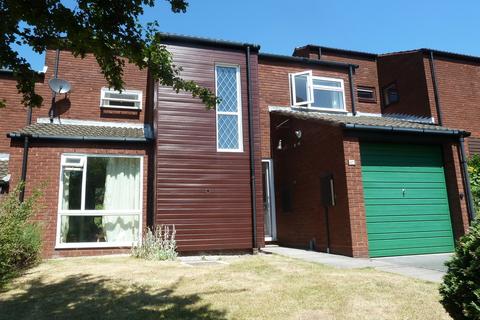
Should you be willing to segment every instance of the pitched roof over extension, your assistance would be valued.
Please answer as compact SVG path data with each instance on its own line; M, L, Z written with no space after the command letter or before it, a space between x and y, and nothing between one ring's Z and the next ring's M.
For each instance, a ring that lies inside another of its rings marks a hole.
M367 116L363 115L355 116L350 115L330 114L313 111L297 110L287 107L271 107L269 112L303 120L319 121L327 124L340 126L346 129L355 130L365 130L402 133L419 133L439 135L446 135L467 136L471 134L462 130L454 129L427 123L400 119L386 115L380 116Z
M148 133L144 128L132 127L122 127L91 125L57 124L58 123L36 123L19 130L11 132L7 135L11 138L18 138L26 136L36 139L65 140L88 141L101 141L124 142L146 142L150 137Z

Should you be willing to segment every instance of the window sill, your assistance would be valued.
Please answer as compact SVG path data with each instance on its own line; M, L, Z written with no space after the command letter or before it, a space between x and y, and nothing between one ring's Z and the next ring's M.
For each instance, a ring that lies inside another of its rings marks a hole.
M292 109L294 109L302 111L317 111L329 113L333 113L348 114L348 111L347 111L343 109L342 110L338 109L321 108L315 107L311 107L295 106L291 106Z
M95 243L97 242L93 243L80 243L60 244L56 244L55 249L55 250L59 249L63 250L64 249L85 249L106 248L130 248L134 245L138 245L138 242L129 242L109 243L103 242Z

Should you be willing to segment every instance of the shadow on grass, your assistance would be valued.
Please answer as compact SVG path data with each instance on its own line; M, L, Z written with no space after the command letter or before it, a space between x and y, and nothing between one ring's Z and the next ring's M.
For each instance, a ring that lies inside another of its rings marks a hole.
M155 290L148 287L120 284L114 280L106 278L87 275L76 275L68 277L57 283L45 283L40 279L33 280L27 284L26 290L7 298L0 296L0 319L213 319L226 319L224 311L215 310L208 304L202 303L199 294L181 295L174 294L179 282L166 289Z

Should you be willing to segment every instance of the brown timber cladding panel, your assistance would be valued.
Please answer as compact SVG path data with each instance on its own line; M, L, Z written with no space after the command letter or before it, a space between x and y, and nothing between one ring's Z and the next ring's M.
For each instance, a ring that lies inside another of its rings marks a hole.
M480 138L478 138L470 137L469 139L468 137L468 142L469 154L470 156L475 155L475 154L480 155Z
M155 224L176 224L179 251L241 250L252 249L252 214L250 196L250 181L246 65L245 51L239 51L190 46L169 45L168 49L173 53L175 63L183 68L182 77L189 80L195 80L198 84L215 90L215 63L239 65L241 73L242 121L243 129L243 152L216 152L216 115L214 110L207 110L200 100L192 98L188 93L176 93L169 88L159 87L157 93L156 133L157 137L156 150L156 201ZM260 134L256 134L254 139L256 155L255 163L257 186L257 223L258 245L263 247L263 218L261 178ZM254 92L254 131L259 133L259 117L257 79L258 70L257 55L252 56L252 76Z

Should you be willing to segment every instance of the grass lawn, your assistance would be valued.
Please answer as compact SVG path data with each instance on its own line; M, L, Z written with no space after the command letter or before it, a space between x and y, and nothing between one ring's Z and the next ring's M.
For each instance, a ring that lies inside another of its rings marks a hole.
M370 269L352 270L342 270L273 255L259 255L228 259L226 264L188 266L179 262L151 262L125 257L77 258L46 261L11 283L0 295L0 319L319 319L449 319L439 302L438 285Z

